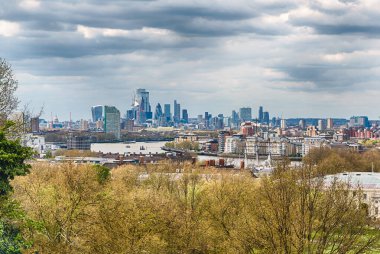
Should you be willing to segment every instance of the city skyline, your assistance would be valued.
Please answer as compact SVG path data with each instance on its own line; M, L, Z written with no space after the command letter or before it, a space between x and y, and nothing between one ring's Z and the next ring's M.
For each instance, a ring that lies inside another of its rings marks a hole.
M348 118L355 115L368 115L370 119L378 120L380 88L378 84L380 63L379 39L380 25L376 22L380 12L378 2L371 0L327 0L306 1L302 0L264 1L218 1L214 3L202 1L108 1L100 5L100 1L40 1L34 0L12 1L0 0L3 7L0 13L0 45L3 51L1 56L11 64L20 85L17 94L23 104L28 104L36 111L44 105L44 117L49 119L51 111L62 119L69 119L70 111L73 119L91 118L90 107L96 105L111 105L117 107L123 115L128 108L134 92L140 86L150 91L152 109L159 102L163 105L177 100L186 107L191 118L204 113L231 115L231 111L247 106L252 107L253 116L257 115L258 107L262 105L273 116L326 118L331 117Z

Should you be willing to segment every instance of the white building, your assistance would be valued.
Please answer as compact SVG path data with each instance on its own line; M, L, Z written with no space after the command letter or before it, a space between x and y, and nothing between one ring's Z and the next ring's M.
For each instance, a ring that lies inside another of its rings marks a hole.
M24 146L32 148L37 152L40 154L42 154L46 152L46 147L45 138L46 137L37 135L29 134L25 134L23 137L22 142Z
M231 153L229 154L238 153L244 153L244 150L240 150L245 148L244 147L243 140L241 135L235 135L231 136L227 136L225 139L225 146L224 153Z
M351 172L349 173L343 173L332 175L325 176L326 183L333 182L336 178L336 180L344 182L352 186L353 193L359 186L363 194L363 200L368 206L368 212L369 216L373 218L380 219L380 215L379 211L380 205L380 173L362 172Z

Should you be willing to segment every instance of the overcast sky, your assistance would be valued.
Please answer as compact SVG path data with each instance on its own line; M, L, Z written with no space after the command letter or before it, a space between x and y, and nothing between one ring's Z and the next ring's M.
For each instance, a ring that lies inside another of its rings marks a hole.
M43 104L46 117L57 114L60 120L68 119L71 111L74 119L90 118L90 106L100 104L116 105L123 115L131 103L133 92L137 87L149 89L153 111L157 102L172 104L176 98L192 117L205 112L231 114L231 110L244 106L251 106L255 115L260 104L274 116L295 117L349 117L353 115L368 115L372 120L380 117L380 0L179 0L136 1L66 0L0 0L0 57L5 58L12 66L19 83L18 95L23 104L27 103L37 111Z

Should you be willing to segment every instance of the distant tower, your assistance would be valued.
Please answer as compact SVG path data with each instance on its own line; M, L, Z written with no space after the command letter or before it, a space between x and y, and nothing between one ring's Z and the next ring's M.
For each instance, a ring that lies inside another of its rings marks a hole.
M334 123L332 118L328 118L327 121L327 129L332 130L334 127Z
M179 102L178 104L176 100L174 100L174 116L173 118L175 119L173 119L175 123L179 123L181 118L180 112L181 114L181 108Z
M306 126L304 118L303 120L302 118L299 122L299 128L301 129L305 129Z
M183 109L182 112L182 120L184 123L188 123L189 122L189 118L187 109Z
M286 119L282 118L281 120L281 124L280 125L281 129L286 129L287 128L287 124Z
M171 120L171 105L169 104L165 104L164 107L164 114L166 122L170 122Z
M318 122L318 129L319 131L323 131L325 128L324 127L324 123L323 119L319 119Z
M263 123L264 119L263 107L261 106L260 105L258 115L258 119L259 123Z

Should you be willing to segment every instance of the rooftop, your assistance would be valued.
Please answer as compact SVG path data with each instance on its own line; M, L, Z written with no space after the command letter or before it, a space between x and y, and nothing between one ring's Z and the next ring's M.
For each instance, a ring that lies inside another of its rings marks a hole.
M326 179L328 182L332 182L335 178L336 179L340 181L348 183L354 186L359 186L364 189L379 189L380 191L380 173L364 172L347 172L345 173L341 173L333 175L329 175L325 176L325 181Z

